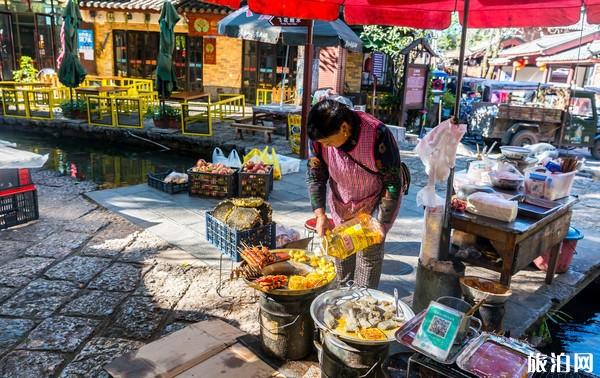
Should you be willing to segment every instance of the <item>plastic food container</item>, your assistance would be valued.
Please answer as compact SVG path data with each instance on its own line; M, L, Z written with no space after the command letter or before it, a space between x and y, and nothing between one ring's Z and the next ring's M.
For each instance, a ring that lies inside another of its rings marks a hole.
M525 191L526 195L547 199L552 201L558 199L566 197L570 195L576 171L565 173L552 173L544 167L540 167L527 171L525 181Z
M515 176L515 178L510 178L502 177L499 173L495 172L488 173L492 185L497 188L511 190L516 190L524 183L524 178Z

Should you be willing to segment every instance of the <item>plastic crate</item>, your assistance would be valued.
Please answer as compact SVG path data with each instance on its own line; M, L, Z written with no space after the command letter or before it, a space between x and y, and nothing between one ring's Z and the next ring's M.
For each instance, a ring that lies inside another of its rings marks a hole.
M21 168L17 169L0 169L0 191L15 188L32 184L32 181L29 169L25 168Z
M169 171L157 173L148 173L147 178L147 182L150 187L157 189L170 194L174 194L186 191L188 190L188 183L181 184L171 183L167 183L163 180L174 170L169 170Z
M4 229L29 222L39 218L39 212L37 194L35 186L31 184L17 188L0 191L0 229Z
M222 254L234 261L242 261L238 252L239 248L242 248L242 244L249 245L262 245L271 248L275 248L276 234L276 226L275 222L248 230L239 231L231 228L224 223L212 216L212 212L206 212L206 236L208 241L220 250Z
M202 172L195 172L190 169L187 171L189 184L188 191L190 196L197 196L219 198L227 198L237 196L237 169L234 169L233 173L228 175L224 175Z
M264 174L245 172L240 171L238 174L238 197L260 197L266 200L268 198L273 186L273 168L271 165L269 172Z

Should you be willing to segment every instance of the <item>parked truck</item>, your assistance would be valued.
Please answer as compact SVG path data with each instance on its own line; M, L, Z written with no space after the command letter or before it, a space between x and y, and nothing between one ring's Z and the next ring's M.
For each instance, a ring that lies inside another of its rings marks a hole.
M589 148L593 158L600 160L600 127L596 99L594 91L582 89L574 90L564 88L556 89L546 89L536 97L536 101L531 103L519 104L512 103L483 105L478 111L493 115L489 117L480 117L480 121L471 121L469 126L478 130L485 139L499 140L502 145L510 145L519 146L541 142L545 142L565 148Z

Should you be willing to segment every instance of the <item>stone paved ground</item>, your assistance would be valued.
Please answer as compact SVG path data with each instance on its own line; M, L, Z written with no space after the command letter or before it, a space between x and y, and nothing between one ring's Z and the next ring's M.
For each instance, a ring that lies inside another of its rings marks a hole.
M206 267L186 252L172 247L162 240L84 199L81 194L95 188L88 183L78 183L47 171L34 172L34 180L38 188L40 211L40 221L0 232L0 377L105 377L101 367L115 357L194 322L211 318L220 318L248 332L256 334L258 330L255 320L257 309L251 290L237 282L228 282L220 292L228 298L221 298L214 289L218 276L216 269Z

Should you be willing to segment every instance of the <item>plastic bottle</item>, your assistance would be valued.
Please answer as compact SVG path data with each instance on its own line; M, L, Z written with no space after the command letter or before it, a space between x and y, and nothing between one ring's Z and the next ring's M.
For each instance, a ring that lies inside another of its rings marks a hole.
M355 253L371 246L381 243L384 239L384 235L377 221L371 216L367 214L359 214L358 216L337 226L323 238L322 246L323 250L327 250L327 254L341 260L345 259Z

